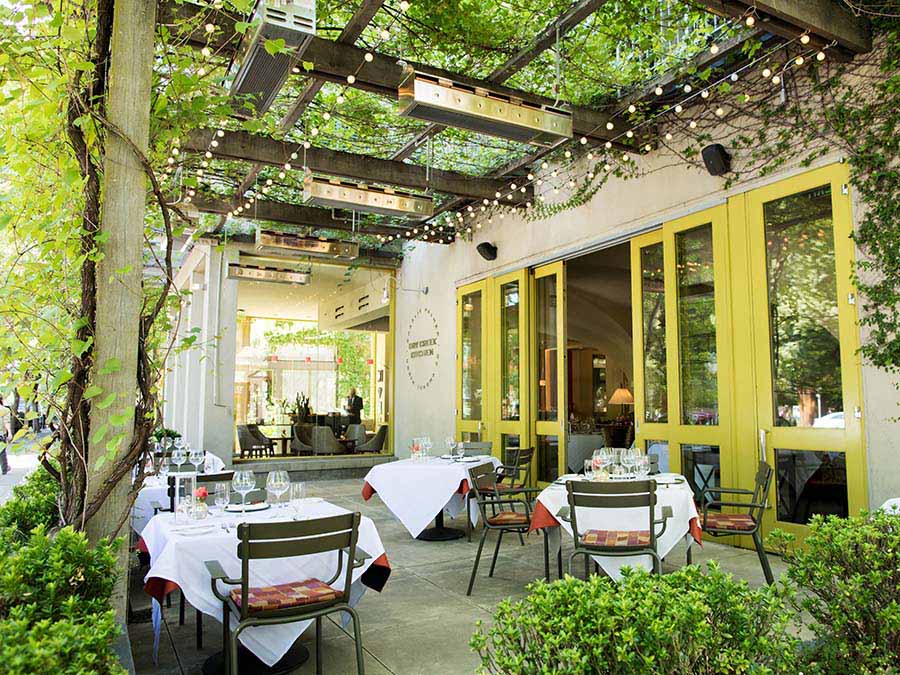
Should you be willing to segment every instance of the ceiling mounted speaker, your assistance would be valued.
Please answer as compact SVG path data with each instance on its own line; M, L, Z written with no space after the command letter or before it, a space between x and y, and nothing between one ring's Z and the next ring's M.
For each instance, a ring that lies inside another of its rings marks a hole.
M488 242L483 242L477 245L476 250L482 258L488 261L494 261L497 257L498 249L496 245Z
M519 100L501 93L474 87L417 71L406 65L398 93L400 115L412 117L447 126L451 126L540 146L549 146L559 141L573 136L573 123L571 113L560 108Z
M709 173L714 176L721 176L727 173L731 170L731 156L721 144L712 144L703 148L702 153L702 158Z

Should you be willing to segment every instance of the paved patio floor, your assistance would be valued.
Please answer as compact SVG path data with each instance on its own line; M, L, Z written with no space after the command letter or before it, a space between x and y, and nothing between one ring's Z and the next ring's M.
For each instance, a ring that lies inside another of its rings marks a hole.
M529 535L523 548L514 537L504 540L494 578L487 577L490 558L487 544L485 548L488 564L482 563L471 598L464 595L477 547L476 541L428 542L414 541L376 496L366 503L360 496L362 480L333 480L309 484L309 495L321 497L372 518L379 530L392 567L392 574L382 594L369 590L359 604L367 671L371 675L390 673L397 675L448 675L474 672L479 660L467 645L478 620L488 621L497 602L508 597L519 598L525 595L525 585L543 574L542 536ZM204 621L204 650L195 650L194 611L188 606L186 624L179 627L177 601L165 611L157 666L152 663L152 632L148 597L140 590L142 580L135 574L132 579L132 603L136 620L128 627L137 673L151 675L200 673L203 660L221 649L220 624L207 616ZM694 546L694 563L716 558L723 568L757 586L765 582L755 553L707 541L701 550ZM325 622L324 672L334 675L356 673L353 640L334 622ZM664 568L671 571L686 559L681 545L670 554ZM778 557L769 556L776 577L786 568ZM315 659L311 659L296 673L315 673ZM310 649L315 631L306 631ZM464 526L461 517L455 525Z

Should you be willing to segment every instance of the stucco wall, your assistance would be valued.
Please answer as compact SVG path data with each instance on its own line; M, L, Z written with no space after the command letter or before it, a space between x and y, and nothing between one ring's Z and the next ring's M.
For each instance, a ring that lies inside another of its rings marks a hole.
M396 313L398 332L395 418L395 453L406 457L412 437L425 434L440 442L455 430L455 287L481 278L563 257L606 242L611 243L658 226L663 222L725 202L729 197L810 169L789 165L776 174L762 179L746 180L724 191L724 180L654 153L637 159L644 175L627 181L612 179L587 204L542 221L529 222L511 214L478 231L472 242L458 240L450 246L419 244L408 247L400 274L403 286L429 286L430 294L398 293ZM889 418L900 413L900 395L886 374L867 366L863 369L864 415L869 466L869 502L877 506L890 496L900 496L900 464L895 460L900 443L900 425ZM440 335L440 352L435 378L424 392L411 385L403 366L407 349L401 335L415 313L426 306L438 320ZM474 249L482 241L492 241L498 248L497 260L491 262L483 261ZM838 155L825 156L813 166L824 166L840 160Z

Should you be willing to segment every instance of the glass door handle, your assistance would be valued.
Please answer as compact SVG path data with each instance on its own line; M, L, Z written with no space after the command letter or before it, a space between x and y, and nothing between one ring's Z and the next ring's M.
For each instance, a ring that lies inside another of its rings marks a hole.
M759 440L759 444L760 460L766 463L767 459L767 436L768 430L761 428L758 431Z

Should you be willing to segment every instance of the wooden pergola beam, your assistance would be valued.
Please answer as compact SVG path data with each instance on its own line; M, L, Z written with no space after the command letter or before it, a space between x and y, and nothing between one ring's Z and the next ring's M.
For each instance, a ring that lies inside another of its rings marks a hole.
M431 189L438 192L478 199L493 199L498 191L505 199L509 189L505 181L434 169L392 160L316 147L304 150L297 144L240 131L225 131L223 137L215 136L215 130L199 129L190 133L183 146L186 151L205 152L208 148L214 157L277 166L291 162L290 155L295 152L303 153L306 166L314 172L353 179L362 182L398 186L416 190ZM509 203L518 203L532 198L534 192L529 190L524 193L516 193ZM217 147L209 147L214 137L217 142Z
M192 31L184 37L184 44L196 49L201 49L207 46L215 52L230 54L237 50L241 36L235 30L235 24L245 18L229 12L186 2L180 3L172 2L160 2L158 7L157 26L166 26L172 34L179 34L185 25L192 25ZM213 24L217 29L211 33L206 32L205 24Z
M775 35L792 40L803 33L809 33L818 45L834 42L851 54L868 53L872 48L871 26L864 18L856 16L835 0L691 0L694 4L698 4L719 15L730 18L744 16L753 9L763 28Z
M251 220L261 220L326 230L332 230L374 235L386 235L403 236L408 228L383 226L366 223L353 225L350 221L335 218L332 211L328 209L300 205L274 200L264 200L256 199L249 209L244 210L239 217ZM191 204L202 213L225 215L236 210L235 202L204 195L198 195L192 198Z
M354 44L359 37L383 5L385 0L364 0L361 4L337 38L337 42L345 44ZM293 128L309 104L313 101L325 82L317 79L311 79L289 109L277 126L280 131L285 132ZM242 195L253 185L262 165L254 165L242 181L236 191L237 195Z
M525 67L556 42L560 38L605 4L609 0L580 0L553 21L525 47L492 72L486 79L492 83L501 84ZM392 159L404 159L413 154L422 142L442 131L447 127L437 124L429 124L429 126L409 141L399 150L392 155Z

